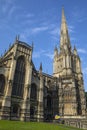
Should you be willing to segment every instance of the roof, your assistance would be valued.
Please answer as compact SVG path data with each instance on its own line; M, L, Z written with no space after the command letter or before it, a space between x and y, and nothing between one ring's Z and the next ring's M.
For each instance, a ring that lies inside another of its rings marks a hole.
M18 41L17 43L27 47L32 49L32 47L28 44L27 43L22 41Z

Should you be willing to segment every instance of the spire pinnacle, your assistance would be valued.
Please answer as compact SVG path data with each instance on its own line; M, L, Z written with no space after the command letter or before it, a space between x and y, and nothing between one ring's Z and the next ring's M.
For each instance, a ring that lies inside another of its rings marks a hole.
M76 46L74 44L74 50L76 50Z
M64 8L62 8L62 15L61 26L60 39L60 50L61 52L64 48L64 45L66 45L69 50L71 48L70 41L68 33L68 30L65 16L64 12Z
M34 44L32 40L32 52L34 48Z
M19 35L16 35L15 42L18 42L19 40Z
M75 46L74 47L73 52L76 56L77 54L77 50Z
M64 23L65 22L66 24L66 20L65 16L64 11L64 6L62 9L62 23Z
M58 55L58 50L57 46L55 46L54 53L54 57L57 57Z
M42 71L42 63L40 63L40 68L39 69L41 73Z

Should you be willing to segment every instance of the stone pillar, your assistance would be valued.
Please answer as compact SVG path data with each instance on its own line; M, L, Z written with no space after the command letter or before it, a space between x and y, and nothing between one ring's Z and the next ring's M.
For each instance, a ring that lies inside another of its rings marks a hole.
M32 72L32 68L31 63L27 62L26 69L25 83L24 89L23 100L21 108L21 115L20 120L23 121L29 121L30 119L30 96L31 84Z
M66 59L67 63L66 61L67 65L67 68L69 68L69 55L67 55L67 61Z
M63 58L63 75L66 75L66 63L67 63L66 59L66 55L64 55Z
M71 75L71 56L67 55L67 75Z
M72 68L72 67L71 63L72 65L71 60L71 56L69 56L69 60L70 58L69 63L69 67Z
M63 57L63 67L66 68L66 66L65 55Z
M37 119L38 123L40 121L43 121L43 86L44 88L43 83L43 76L41 71L40 74L40 83L38 95L38 106Z
M11 64L9 73L8 82L6 88L5 95L2 102L2 108L1 119L10 119L10 115L11 117L10 113L11 109L10 110L11 106L11 96L13 81L15 71L16 63L16 56L17 44L15 44L14 48L13 52L14 50L14 55L13 53Z
M77 114L77 103L76 92L76 88L75 81L76 80L72 79L72 91L73 89L72 94L72 99L73 111L73 115L76 116Z
M83 81L81 79L79 82L79 87L80 85L79 90L81 103L81 106L82 116L86 116L86 101L84 88Z
M81 64L80 59L78 59L78 65L79 71L77 72L82 73Z
M63 96L62 98L63 94L62 84L60 80L58 84L59 86L58 95L59 99L59 103L58 101L59 107L59 115L63 116L63 110L62 112L63 108L62 110L63 106Z

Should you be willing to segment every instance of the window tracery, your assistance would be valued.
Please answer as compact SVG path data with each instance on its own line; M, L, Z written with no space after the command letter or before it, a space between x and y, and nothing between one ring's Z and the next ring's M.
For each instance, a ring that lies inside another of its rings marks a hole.
M23 92L25 80L25 60L24 56L20 56L17 60L16 68L15 71L13 84L12 95L18 96L21 97L23 96Z

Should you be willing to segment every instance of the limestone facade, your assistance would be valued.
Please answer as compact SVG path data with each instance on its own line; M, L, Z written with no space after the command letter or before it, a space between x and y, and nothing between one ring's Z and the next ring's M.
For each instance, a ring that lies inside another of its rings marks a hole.
M83 76L81 68L81 62L75 46L73 50L72 49L68 32L68 28L66 22L66 20L64 14L64 10L62 10L62 20L61 24L60 43L60 50L56 47L54 51L53 70L53 75L49 75L45 73L42 72L42 63L40 66L39 72L38 69L37 71L33 63L32 59L33 45L32 47L26 43L19 40L18 36L14 43L2 57L0 57L0 119L20 120L23 121L48 121L53 120L56 114L61 116L63 118L81 118L85 119L86 111L86 105L84 89Z

